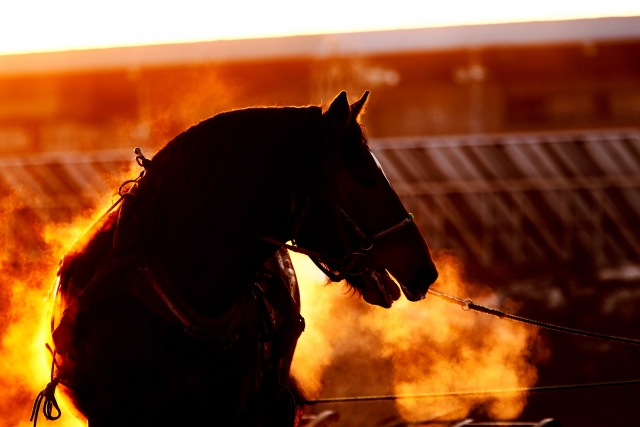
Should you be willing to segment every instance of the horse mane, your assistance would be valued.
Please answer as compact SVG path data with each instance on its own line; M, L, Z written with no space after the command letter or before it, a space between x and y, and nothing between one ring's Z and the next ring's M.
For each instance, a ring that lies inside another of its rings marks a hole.
M203 223L218 222L221 227L247 227L247 221L258 229L271 225L278 210L290 202L289 197L300 183L308 182L311 162L316 152L322 112L321 107L250 108L222 113L201 122L177 136L155 155L145 176L140 182L131 205L131 217L128 221L135 234L143 238L145 246L157 247L175 244L179 234L187 234L191 240L199 232L192 227L201 227ZM244 216L241 224L238 216Z

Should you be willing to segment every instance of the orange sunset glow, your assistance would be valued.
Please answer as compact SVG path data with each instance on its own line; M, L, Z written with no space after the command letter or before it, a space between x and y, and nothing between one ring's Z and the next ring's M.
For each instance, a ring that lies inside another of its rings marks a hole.
M116 0L107 2L23 0L1 2L0 7L0 54L37 52L139 45L295 35L460 25L640 15L640 4L628 0L598 1L554 1L518 2L503 0L482 1L460 0L443 2L403 0L390 2L380 1L349 1L329 0L320 2L239 0L231 2L215 2L199 0L171 1L134 1Z
M640 310L640 0L543 0L525 3L512 0L277 1L146 0L0 0L0 400L8 410L0 410L0 427L27 427L33 399L49 382L52 291L60 258L117 199L118 185L141 174L132 149L139 146L149 159L178 134L205 119L226 111L254 107L319 105L324 108L344 89L352 103L366 90L372 91L362 121L372 151L429 246L440 275L432 289L520 316L571 328L639 339ZM432 296L414 303L402 296L389 310L369 305L343 283L330 283L308 257L292 252L306 327L298 342L290 371L309 399L487 391L640 379L637 348L564 335L470 311ZM562 425L640 425L640 416L634 405L638 386L553 394L521 392L307 406L303 427L324 410L336 411L341 419L320 426L398 427L440 421L447 427L473 417L477 422L558 419ZM56 394L64 415L53 424L40 415L38 426L78 427L87 425L60 385Z

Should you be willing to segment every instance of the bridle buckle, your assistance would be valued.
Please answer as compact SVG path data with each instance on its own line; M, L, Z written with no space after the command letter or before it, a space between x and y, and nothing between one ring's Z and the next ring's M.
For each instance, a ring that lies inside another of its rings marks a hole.
M360 275L364 273L369 270L370 262L368 257L364 253L358 252L354 252L347 255L343 258L343 264L345 266L341 274L355 276Z
M374 238L370 236L366 236L360 240L360 249L363 251L367 251L371 250L374 244Z

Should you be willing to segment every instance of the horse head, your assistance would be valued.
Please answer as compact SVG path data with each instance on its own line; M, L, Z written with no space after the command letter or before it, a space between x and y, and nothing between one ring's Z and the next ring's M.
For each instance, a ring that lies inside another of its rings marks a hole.
M248 278L275 252L276 248L261 237L269 237L282 243L292 239L299 247L315 253L311 257L335 282L344 279L371 304L389 307L399 298L401 289L409 300L417 301L425 297L429 286L438 275L424 239L370 151L359 120L369 93L350 106L345 92L341 92L324 112L318 107L253 108L223 113L206 120L182 133L156 154L144 176L119 221L120 234L139 244L122 244L134 251L152 251L160 259L168 275L183 291L189 301L203 312L214 312L223 305L220 288L241 276Z
M347 280L348 284L361 293L366 302L388 308L400 297L400 288L410 302L423 299L438 275L426 241L386 177L379 163L369 148L359 120L370 92L365 92L361 99L350 106L345 92L341 92L323 114L318 166L313 176L307 204L301 211L304 219L296 233L296 243L325 255L313 261L334 281Z

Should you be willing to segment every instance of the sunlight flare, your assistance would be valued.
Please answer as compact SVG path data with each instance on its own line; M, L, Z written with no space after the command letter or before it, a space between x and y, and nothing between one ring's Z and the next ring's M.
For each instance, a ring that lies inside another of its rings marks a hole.
M461 0L446 2L417 2L409 0L399 0L394 2L372 1L340 2L336 0L319 2L238 0L234 2L211 2L200 0L169 1L163 2L114 0L110 2L24 0L0 2L0 55L7 54L140 45L313 34L496 23L605 17L610 16L632 16L640 14L640 3L623 0L604 2L574 0L562 2L547 0L530 3L495 0L484 2Z

